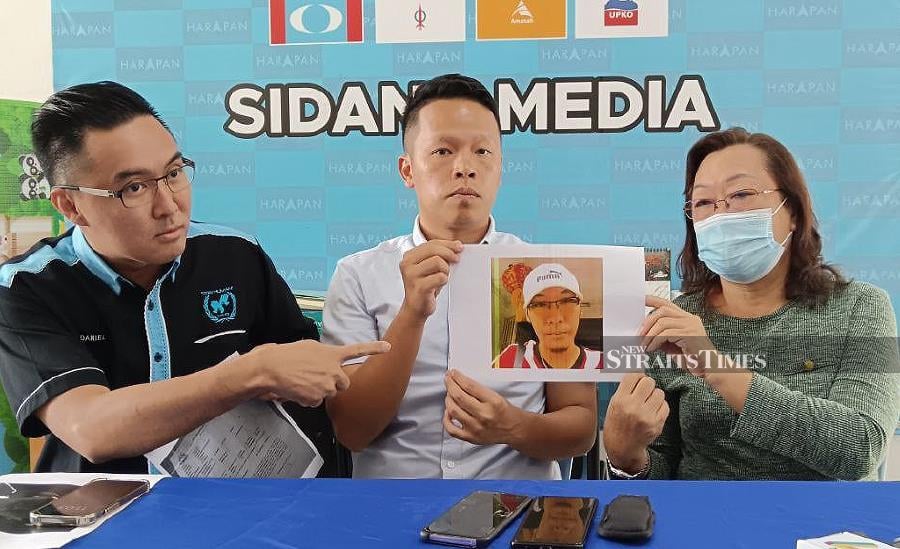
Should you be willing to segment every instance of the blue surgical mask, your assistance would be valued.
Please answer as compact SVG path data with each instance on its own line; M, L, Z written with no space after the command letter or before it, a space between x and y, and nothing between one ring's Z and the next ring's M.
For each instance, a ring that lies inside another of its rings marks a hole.
M774 211L770 208L752 210L741 212L716 214L706 219L694 223L699 257L711 271L731 282L747 284L760 280L772 271L785 251L784 245L791 233L780 243L775 240L773 234L773 217L784 204L786 199Z

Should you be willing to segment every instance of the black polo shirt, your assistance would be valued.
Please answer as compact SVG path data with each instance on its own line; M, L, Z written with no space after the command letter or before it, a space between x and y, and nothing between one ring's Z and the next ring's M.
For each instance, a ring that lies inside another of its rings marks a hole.
M129 282L110 268L90 247L79 228L71 229L59 237L44 239L26 253L0 266L0 377L23 436L40 437L50 432L35 415L35 411L55 396L79 385L98 384L114 389L193 373L216 364L234 353L245 353L260 344L288 342L319 337L314 322L302 315L289 288L254 238L228 228L191 222L185 252L173 262L150 291ZM40 471L147 473L147 463L143 456L92 464L50 433L36 469ZM291 405L291 413L327 461L319 476L334 474L333 433L323 406L312 410Z

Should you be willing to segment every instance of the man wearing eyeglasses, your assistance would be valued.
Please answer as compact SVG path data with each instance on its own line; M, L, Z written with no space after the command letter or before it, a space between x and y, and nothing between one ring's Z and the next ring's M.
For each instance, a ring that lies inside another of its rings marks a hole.
M538 341L528 341L524 344L510 344L500 355L497 363L500 368L545 368L568 369L602 369L602 353L576 344L576 339L581 317L581 291L577 278L563 265L555 263L543 263L529 272L523 283L523 296L526 318L534 330Z
M301 313L289 289L255 239L230 229L189 221L194 163L182 154L165 124L146 100L132 90L110 81L75 86L54 94L35 115L32 130L35 153L51 182L51 204L75 226L58 237L44 239L26 253L0 266L0 376L23 436L49 436L37 466L38 471L137 473L149 471L143 454L179 437L245 401L259 397L294 401L309 408L294 407L292 415L327 460L319 475L333 474L336 467L328 462L333 436L322 402L350 385L340 366L346 359L387 351L388 344L368 341L351 347L318 344L315 324Z

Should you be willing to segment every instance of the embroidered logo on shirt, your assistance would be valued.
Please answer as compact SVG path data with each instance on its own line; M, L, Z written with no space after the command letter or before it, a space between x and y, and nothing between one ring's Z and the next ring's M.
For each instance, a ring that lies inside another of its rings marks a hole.
M232 287L221 289L201 292L203 299L203 309L208 318L215 323L221 323L235 319L236 315L236 298Z
M80 334L80 342L101 342L106 340L106 334Z

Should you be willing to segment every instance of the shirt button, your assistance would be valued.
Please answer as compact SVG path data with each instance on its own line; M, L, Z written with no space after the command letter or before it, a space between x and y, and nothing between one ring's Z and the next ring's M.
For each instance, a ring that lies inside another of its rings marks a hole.
M808 359L804 362L803 366L804 370L809 371L813 369L815 365L813 361L809 359Z
M155 362L160 362L162 359L163 358L161 353L158 352L154 354L153 358Z
M447 468L451 469L455 468L455 462L451 460L447 462Z
M150 301L147 306L148 310L153 311L155 306L154 307L154 302Z

